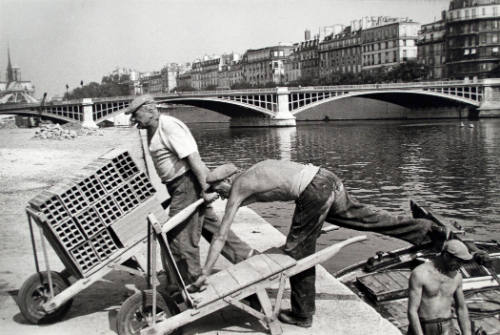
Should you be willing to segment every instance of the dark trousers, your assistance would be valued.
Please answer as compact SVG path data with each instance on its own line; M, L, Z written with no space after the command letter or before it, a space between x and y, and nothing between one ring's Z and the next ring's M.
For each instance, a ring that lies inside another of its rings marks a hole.
M297 200L291 227L283 250L295 259L301 259L316 252L316 242L325 220L331 223L347 228L359 230L372 231L399 238L414 244L421 243L431 228L431 221L423 219L414 219L408 216L394 216L385 211L376 210L366 205L361 204L348 194L339 178L329 170L321 169ZM299 317L308 317L313 315L315 311L315 268L313 267L290 278L292 312Z
M441 319L437 319L425 321L426 320L420 320L421 325L422 329L424 335L452 335L457 334L453 325L453 320L450 318L443 318ZM413 331L409 328L407 335L414 335Z
M210 242L213 236L218 230L220 222L215 212L211 206L206 207L202 205L185 221L173 229L167 234L169 245L171 249L173 257L186 284L194 282L201 273L199 244L201 236L205 238ZM189 171L167 184L167 189L171 197L169 216L171 217L199 199L199 195L201 190L198 182L192 171ZM252 250L249 245L242 241L231 231L221 254L234 264L247 258Z

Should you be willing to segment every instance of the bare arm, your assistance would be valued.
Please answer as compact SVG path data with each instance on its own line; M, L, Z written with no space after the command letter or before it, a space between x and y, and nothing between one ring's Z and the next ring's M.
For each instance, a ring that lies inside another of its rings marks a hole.
M408 313L409 327L414 335L423 335L423 333L418 314L418 310L420 306L422 295L422 290L423 286L421 280L417 277L419 277L417 272L413 271L410 277L409 288Z
M211 242L206 262L202 271L202 274L208 276L222 250L223 246L224 246L232 224L238 209L246 197L246 193L241 188L239 183L236 183L232 186L220 227Z
M462 278L460 274L460 279L459 277L460 282L454 295L457 315L459 325L461 330L461 334L466 335L471 335L471 328L470 323L467 306L466 305L462 287Z

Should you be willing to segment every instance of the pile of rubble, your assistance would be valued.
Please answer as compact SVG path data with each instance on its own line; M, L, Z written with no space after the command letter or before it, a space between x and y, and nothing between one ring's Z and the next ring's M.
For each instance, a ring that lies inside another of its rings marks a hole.
M74 139L78 136L90 136L94 135L99 136L103 136L103 132L101 130L97 129L81 127L80 125L71 124L67 124L63 126L56 124L42 124L39 129L35 132L34 139L52 139L59 140Z

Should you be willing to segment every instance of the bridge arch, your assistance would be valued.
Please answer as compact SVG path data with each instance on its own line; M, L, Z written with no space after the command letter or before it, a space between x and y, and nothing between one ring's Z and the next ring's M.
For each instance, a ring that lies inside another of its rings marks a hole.
M168 98L157 100L158 104L167 103L180 104L203 108L222 114L229 117L246 117L250 116L259 117L273 117L275 113L265 108L251 104L237 101L218 98L202 97L174 97L172 98ZM101 117L95 119L96 124L104 120L120 114L124 111L122 107L121 109Z
M434 101L438 100L457 103L457 104L468 105L476 108L480 106L480 101L475 100L462 96L454 96L449 94L423 90L418 92L405 90L401 90L393 89L395 90L373 91L360 91L348 92L327 98L308 103L304 103L301 107L300 102L290 99L290 111L292 115L296 115L300 113L311 109L319 105L337 100L355 97L364 97L394 103L406 107L410 107L423 103L422 96L429 98L429 101ZM293 103L299 104L299 106L294 108Z
M57 115L50 112L44 111L41 112L36 110L24 109L26 110L18 110L13 112L11 111L0 111L0 115L4 114L26 116L32 116L41 117L55 121L72 122L79 121L83 121L83 118L77 118L60 115Z

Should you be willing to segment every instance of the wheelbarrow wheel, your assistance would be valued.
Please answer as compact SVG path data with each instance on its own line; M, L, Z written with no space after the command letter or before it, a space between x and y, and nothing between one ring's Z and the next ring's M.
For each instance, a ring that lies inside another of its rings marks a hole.
M120 309L117 316L117 329L119 335L131 335L140 334L141 330L152 325L152 299L153 295L151 290L147 290L145 291L137 292L125 300ZM179 309L175 303L169 298L157 293L156 306L156 323L163 321L176 314L179 313ZM179 335L182 334L181 329L177 329L167 334Z
M22 314L29 322L34 324L43 323L50 323L60 320L68 311L72 305L73 299L69 300L52 312L48 313L41 306L51 298L50 293L48 275L46 271L33 274L25 281L19 290L18 297L18 303ZM57 272L51 271L52 288L54 292L54 296L61 292L69 286L69 282Z

